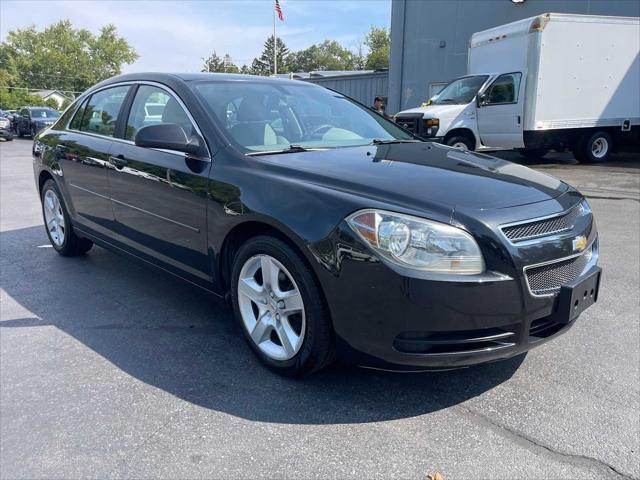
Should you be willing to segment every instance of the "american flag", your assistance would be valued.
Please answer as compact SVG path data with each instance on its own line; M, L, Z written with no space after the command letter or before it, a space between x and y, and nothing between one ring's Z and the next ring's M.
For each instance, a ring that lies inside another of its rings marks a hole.
M275 10L277 14L280 21L284 21L284 16L280 5L279 0L275 0Z

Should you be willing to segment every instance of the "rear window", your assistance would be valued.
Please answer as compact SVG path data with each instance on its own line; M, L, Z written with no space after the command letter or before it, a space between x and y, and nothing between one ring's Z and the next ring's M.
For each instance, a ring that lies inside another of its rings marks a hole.
M107 136L114 136L117 121L119 113L129 88L129 86L120 86L99 91L91 96L84 110L80 130Z

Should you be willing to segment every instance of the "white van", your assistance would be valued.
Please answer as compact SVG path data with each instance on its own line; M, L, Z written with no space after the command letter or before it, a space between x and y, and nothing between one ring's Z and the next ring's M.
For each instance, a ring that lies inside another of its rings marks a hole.
M640 139L640 19L636 17L610 17L551 13L522 20L474 34L471 38L468 59L468 75L451 82L426 106L403 111L395 115L396 122L420 136L469 150L517 149L526 156L540 157L550 149L571 149L579 161L588 162L605 161L617 142L629 140L636 142Z

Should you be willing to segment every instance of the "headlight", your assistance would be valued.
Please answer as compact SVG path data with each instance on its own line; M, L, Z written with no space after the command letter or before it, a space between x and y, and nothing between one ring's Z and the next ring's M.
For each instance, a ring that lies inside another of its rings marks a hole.
M581 216L586 216L591 214L592 212L588 203L586 199L583 199L580 204L579 207L579 212Z
M477 244L473 237L461 229L442 223L407 215L379 210L368 209L355 212L345 220L357 234L378 253L395 264L423 271L446 274L459 274L468 275L482 273L485 269L483 257Z
M435 118L428 118L430 119L425 119L424 121L427 127L438 126L439 126L439 119Z

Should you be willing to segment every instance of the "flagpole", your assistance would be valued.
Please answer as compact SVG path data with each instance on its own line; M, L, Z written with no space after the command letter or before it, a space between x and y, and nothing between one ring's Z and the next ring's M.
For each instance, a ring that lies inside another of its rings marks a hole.
M277 47L276 26L276 15L275 0L274 0L273 15L273 40L274 42L273 47L274 69L274 76L277 75Z

